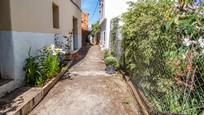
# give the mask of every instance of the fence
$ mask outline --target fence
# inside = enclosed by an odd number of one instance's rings
[[[203,74],[199,70],[204,68],[198,68],[198,66],[193,69],[189,67],[189,70],[182,70],[186,72],[185,76],[184,73],[178,73],[174,76],[172,77],[168,77],[168,72],[161,67],[159,72],[163,71],[165,73],[159,73],[159,74],[155,72],[158,66],[153,64],[151,67],[147,67],[143,69],[144,73],[139,72],[135,72],[131,74],[132,78],[132,82],[134,83],[137,88],[139,88],[149,106],[155,111],[165,113],[187,114],[191,115],[202,114],[203,114],[204,108],[204,81]]]
[[[153,61],[149,66],[138,66],[141,67],[139,71],[134,70],[136,71],[133,73],[129,73],[130,77],[131,75],[131,80],[136,88],[139,88],[146,103],[153,111],[149,111],[152,113],[162,113],[166,115],[174,113],[174,114],[195,115],[200,114],[204,114],[204,83],[203,68],[199,68],[199,66],[203,66],[203,63],[199,63],[197,64],[199,65],[194,68],[190,67],[190,66],[192,59],[192,57],[190,60],[188,55],[184,60],[187,64],[186,66],[186,70],[182,70],[178,72],[173,76],[169,76],[169,70],[165,69],[163,64],[157,61]],[[123,57],[124,57],[122,52],[123,50],[121,47],[121,41],[117,40],[115,49],[117,59],[120,60],[122,56]],[[156,60],[157,56],[151,60]],[[139,59],[137,63],[141,63]],[[129,60],[123,59],[127,62]],[[180,67],[176,68],[180,70]],[[190,49],[189,51],[186,52],[190,52]],[[190,53],[187,54],[190,55]]]
[[[180,114],[191,115],[204,114],[204,56],[200,53],[200,49],[198,47],[200,41],[193,41],[191,47],[186,48],[178,48],[177,50],[164,53],[162,51],[166,50],[162,40],[159,40],[155,42],[142,40],[138,42],[138,46],[135,47],[135,49],[130,56],[135,56],[132,58],[125,58],[127,54],[124,53],[125,47],[121,48],[122,41],[119,36],[120,36],[120,28],[114,29],[113,25],[118,25],[112,23],[112,34],[110,43],[112,44],[110,49],[114,51],[116,57],[120,60],[124,60],[125,62],[126,69],[128,69],[132,81],[136,88],[139,88],[148,106],[153,109],[152,114],[160,112],[164,114]],[[148,58],[149,49],[154,49],[154,53]],[[130,59],[134,59],[135,64],[128,64]],[[145,43],[146,44],[143,49],[137,50],[141,47],[140,45]]]
[[[111,27],[110,25],[111,30],[110,39],[109,44],[110,42],[110,48],[114,54],[115,58],[116,57],[119,61],[122,55],[122,49],[123,51],[121,44],[122,46],[122,38],[121,27],[119,17],[115,17],[117,18],[113,18],[111,21]]]

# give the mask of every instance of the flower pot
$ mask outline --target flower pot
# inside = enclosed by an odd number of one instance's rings
[[[105,67],[107,68],[105,69],[108,74],[112,74],[116,73],[116,70],[114,66],[113,65],[109,65]]]

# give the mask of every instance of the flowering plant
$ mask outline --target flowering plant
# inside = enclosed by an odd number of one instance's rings
[[[33,57],[31,55],[31,48],[29,51],[29,57],[26,61],[25,72],[26,70],[26,83],[30,84],[31,85],[35,85],[40,86],[44,84],[46,80],[53,77],[59,72],[61,68],[60,67],[60,62],[59,58],[60,54],[64,55],[65,53],[65,51],[59,48],[58,48],[53,44],[50,45],[40,50],[40,52],[37,56]]]

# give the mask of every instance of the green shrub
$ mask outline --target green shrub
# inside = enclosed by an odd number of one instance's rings
[[[56,49],[52,46],[48,46],[50,47],[45,47],[40,53],[40,54],[35,57],[32,57],[30,53],[31,53],[31,49],[29,49],[28,56],[30,56],[26,59],[26,63],[24,68],[25,70],[26,83],[30,85],[40,86],[44,85],[44,84],[46,80],[51,78],[55,76],[61,69],[60,64],[58,58],[59,54],[58,56],[60,50],[58,49]]]
[[[55,76],[59,71],[60,69],[58,59],[58,53],[57,55],[53,55],[52,57],[51,52],[49,52],[47,58],[44,59],[42,63],[43,67],[43,75],[47,77],[47,78],[51,78]]]
[[[203,82],[204,84],[203,75],[204,60],[202,50],[204,54],[204,50],[199,46],[198,39],[203,40],[204,32],[204,18],[200,14],[204,11],[201,8],[193,10],[188,8],[189,5],[182,9],[181,7],[185,6],[184,4],[178,9],[174,2],[168,2],[165,0],[160,0],[160,3],[155,0],[140,0],[135,3],[131,3],[127,13],[124,14],[122,19],[124,23],[122,31],[123,31],[123,54],[124,62],[127,68],[126,68],[133,77],[134,82],[139,86],[157,111],[165,112],[187,114],[198,114],[204,111],[204,104],[202,100],[204,99]],[[192,44],[188,46],[184,46],[183,44],[184,38]],[[180,0],[184,2],[188,0]]]
[[[104,59],[109,56],[110,56],[109,51],[110,50],[104,50]]]
[[[26,83],[31,85],[40,86],[44,84],[44,82],[45,78],[42,76],[41,71],[38,65],[38,63],[36,63],[35,59],[36,61],[36,59],[32,57],[30,53],[31,53],[31,49],[30,47],[28,54],[29,57],[26,59],[26,63],[24,68],[25,70],[25,79]]]
[[[117,58],[116,58],[112,56],[109,56],[104,59],[106,60],[104,60],[106,65],[109,66],[107,65],[112,65],[116,68],[119,68],[119,64]]]

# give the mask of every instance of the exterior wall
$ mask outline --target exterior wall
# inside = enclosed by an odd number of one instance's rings
[[[73,2],[79,7],[81,8],[81,0],[70,0]]]
[[[88,18],[89,14],[85,12],[83,12],[82,15],[82,21],[81,25],[82,33],[82,47],[85,47],[86,45],[86,44],[88,37],[89,33],[88,26]]]
[[[84,30],[88,30],[88,18],[89,14],[84,12],[82,14],[82,19],[81,28]]]
[[[100,25],[101,26],[100,35],[100,45],[102,49],[105,49],[106,48],[105,44],[106,46],[106,36],[107,28],[106,30],[107,27],[106,26],[107,24],[105,19]]]
[[[78,48],[81,48],[81,35],[82,37],[81,29],[80,24],[81,26],[81,10],[79,9],[81,5],[79,4],[81,4],[80,0],[73,0],[73,3],[69,0],[43,0],[24,0],[18,1],[14,0],[10,0],[11,20],[12,27],[12,31],[26,32],[55,33],[61,33],[59,34],[67,35],[73,31],[73,17],[77,18],[78,22]],[[52,6],[52,2],[59,6],[59,21],[60,25],[59,29],[55,29],[54,30],[53,25]],[[76,4],[72,4],[74,3],[76,3]]]
[[[32,50],[32,55],[35,55],[40,52],[38,51],[43,47],[52,43],[53,44],[54,43],[54,39],[53,38],[54,34],[46,33],[23,32],[10,31],[0,31],[0,64],[1,72],[3,79],[11,79],[12,81],[2,86],[0,86],[0,97],[9,92],[15,89],[24,85],[24,73],[23,68],[25,64],[25,60],[28,56],[28,51],[31,46]]]
[[[15,79],[15,69],[13,65],[14,65],[14,55],[13,46],[12,33],[9,31],[0,31],[0,73],[2,78],[5,79]]]
[[[13,31],[12,34],[13,37],[12,37],[14,53],[14,60],[15,76],[15,80],[23,80],[24,78],[24,74],[23,70],[22,70],[25,64],[25,60],[28,56],[29,47],[33,51],[31,52],[33,56],[37,55],[38,52],[39,54],[40,49],[51,44],[54,44],[54,34],[46,33],[42,33],[24,32],[19,32]]]
[[[105,37],[105,43],[104,41],[101,35],[101,39],[102,42],[101,45],[102,47],[103,45],[103,49],[108,49],[110,46],[109,42],[110,40],[110,26],[111,20],[115,17],[119,16],[123,13],[127,11],[128,6],[127,2],[130,1],[138,1],[136,0],[102,0],[103,2],[103,7],[102,5],[100,12],[101,10],[101,16],[100,20],[101,24],[106,20],[106,25],[105,30],[104,28],[102,32],[101,30],[101,34],[104,30],[106,34]]]
[[[100,0],[100,6],[99,10],[100,16],[100,21],[101,21],[106,17],[105,14],[105,0]]]
[[[80,0],[73,0],[77,4],[73,4],[70,0],[0,0],[0,14],[6,17],[0,18],[0,72],[2,79],[11,79],[14,80],[8,83],[3,86],[0,86],[0,96],[4,95],[7,92],[14,90],[14,89],[23,85],[24,77],[24,73],[23,68],[25,64],[25,60],[28,56],[28,51],[31,46],[32,49],[32,54],[35,55],[43,47],[54,43],[54,35],[57,33],[61,35],[69,35],[73,30],[73,17],[77,18],[78,24],[78,49],[81,48],[81,38],[82,40],[81,31],[81,19]],[[59,29],[53,29],[53,21],[52,2],[59,6]],[[80,6],[75,6],[78,4]]]
[[[50,0],[19,0],[10,0],[11,8],[11,13],[12,29],[13,31],[26,32],[31,32],[54,33],[52,23],[52,1]]]
[[[22,1],[14,0],[10,0],[11,4],[11,11],[12,29],[13,31],[26,32],[32,32],[51,33],[60,33],[66,35],[70,32],[72,32],[72,28],[73,22],[72,17],[74,17],[78,19],[79,27],[78,25],[79,32],[81,29],[80,30],[81,16],[81,11],[69,0],[20,0]],[[59,6],[59,13],[60,25],[59,29],[54,29],[53,26],[52,7],[52,3],[54,3]],[[80,4],[79,0],[73,0]],[[82,36],[80,32],[78,36]]]

